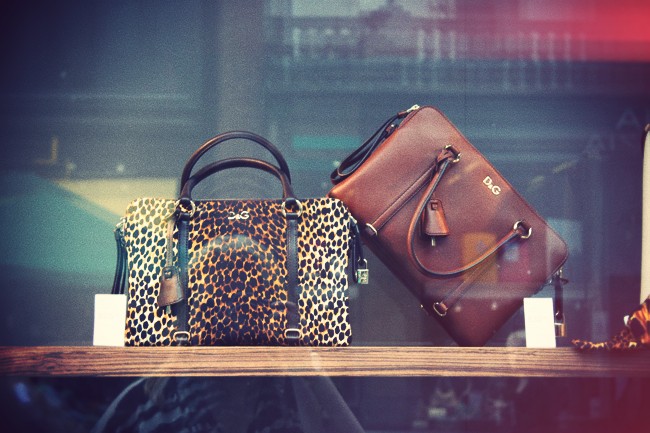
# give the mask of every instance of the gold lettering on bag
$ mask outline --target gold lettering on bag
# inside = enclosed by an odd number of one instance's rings
[[[484,180],[483,179],[483,184],[487,186],[490,191],[495,195],[499,195],[501,191],[501,187],[494,185],[492,178],[490,176],[486,176]]]
[[[228,219],[231,220],[246,220],[250,218],[250,215],[248,211],[243,211],[239,213],[236,213],[231,211],[229,214]]]

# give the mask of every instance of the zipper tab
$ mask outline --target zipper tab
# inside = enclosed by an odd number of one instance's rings
[[[401,119],[405,117],[412,112],[420,109],[421,107],[417,104],[415,104],[408,109],[404,111],[400,111],[397,115],[397,119]]]

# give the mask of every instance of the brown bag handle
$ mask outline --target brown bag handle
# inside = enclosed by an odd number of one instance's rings
[[[186,163],[181,177],[180,188],[182,189],[186,181],[190,178],[192,170],[197,162],[208,150],[229,140],[236,139],[245,139],[256,143],[268,150],[273,156],[278,163],[279,168],[284,172],[288,180],[291,181],[290,171],[287,163],[278,148],[265,138],[251,132],[243,131],[230,131],[218,135],[208,140],[193,153]]]
[[[191,194],[194,187],[200,182],[211,175],[224,170],[234,168],[253,168],[268,172],[280,180],[282,187],[284,199],[295,197],[291,184],[285,173],[276,166],[262,160],[247,158],[231,158],[218,161],[205,166],[187,179],[183,185],[180,197],[180,201],[192,201]]]
[[[416,210],[411,219],[408,231],[407,238],[409,258],[424,274],[434,276],[450,276],[465,272],[479,265],[494,254],[501,248],[510,241],[515,238],[527,239],[532,234],[532,229],[523,221],[516,221],[511,229],[497,242],[492,247],[475,259],[463,266],[455,269],[445,270],[433,270],[424,265],[418,256],[415,247],[418,230],[418,226],[422,218],[422,215],[432,195],[449,166],[460,161],[460,153],[451,146],[447,146],[441,152],[437,159],[437,163],[432,179],[417,205]]]

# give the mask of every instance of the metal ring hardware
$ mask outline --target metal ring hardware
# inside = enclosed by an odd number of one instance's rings
[[[300,338],[301,334],[299,329],[295,328],[289,328],[285,330],[284,335],[286,339],[291,340],[296,340]]]
[[[193,216],[196,211],[196,205],[194,201],[189,200],[190,205],[191,205],[190,209],[186,209],[182,206],[186,203],[182,203],[180,202],[182,201],[178,200],[175,202],[175,206],[176,210],[185,213],[189,214],[190,219]]]
[[[282,203],[281,212],[282,210],[282,214],[285,218],[289,213],[293,216],[298,217],[302,214],[303,210],[303,206],[301,202],[299,200],[295,199],[287,199]],[[287,212],[286,206],[288,201],[290,201],[297,204],[297,212]]]
[[[525,230],[524,222],[523,220],[519,220],[514,224],[513,229],[514,230],[518,232],[519,232],[521,228]],[[521,239],[529,239],[532,234],[532,227],[528,227],[528,230],[526,234],[521,234],[519,235]]]
[[[460,161],[461,153],[456,150],[451,144],[449,144],[445,146],[446,151],[447,150],[449,150],[454,154],[455,158],[455,159],[452,160],[452,163],[456,163]]]
[[[378,231],[369,223],[365,223],[366,227],[370,229],[373,233],[375,237],[376,236],[378,235]]]
[[[179,343],[189,343],[190,339],[190,333],[186,331],[175,331],[173,335],[173,341]],[[181,337],[182,335],[182,338],[178,338]]]
[[[434,303],[433,304],[433,310],[441,317],[445,317],[447,313],[448,309],[448,307],[442,302],[436,302]]]

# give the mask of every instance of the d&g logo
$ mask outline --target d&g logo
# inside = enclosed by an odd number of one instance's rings
[[[483,184],[495,195],[499,195],[501,191],[501,187],[494,185],[493,181],[490,176],[486,176],[484,180],[483,179]]]
[[[245,220],[249,219],[250,215],[248,211],[243,211],[239,213],[237,213],[230,211],[232,212],[229,212],[228,220]]]

